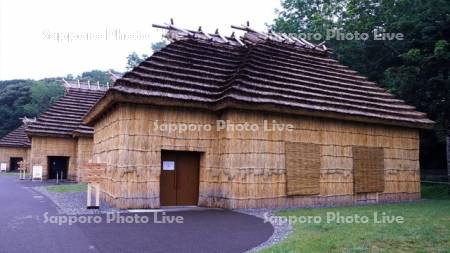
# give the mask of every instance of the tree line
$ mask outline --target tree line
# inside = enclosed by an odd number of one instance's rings
[[[29,79],[25,80],[14,80],[0,81],[0,120],[0,137],[2,137],[22,124],[21,118],[26,117],[36,117],[47,110],[49,106],[58,100],[64,93],[64,88],[62,84],[62,77],[56,78],[47,78],[40,80],[33,80]],[[85,72],[78,76],[66,75],[65,79],[70,81],[78,79],[89,80],[94,83],[98,81],[101,83],[112,82],[108,71],[93,70],[91,71]]]
[[[436,121],[435,127],[430,131],[422,131],[420,145],[421,168],[426,170],[431,169],[446,169],[445,138],[449,129],[450,107],[450,84],[449,79],[450,57],[450,0],[444,0],[281,0],[281,9],[276,10],[277,18],[267,25],[276,32],[315,35],[307,38],[319,44],[324,38],[327,46],[333,49],[333,57],[353,69],[358,71],[419,110],[426,113],[430,119]],[[25,116],[31,117],[39,115],[63,94],[63,89],[55,77],[41,80],[20,80],[0,81],[0,137],[21,124],[19,118]],[[104,83],[109,81],[109,75],[103,71],[95,70],[83,73],[80,77],[66,76],[67,79],[83,78]],[[130,70],[148,57],[134,52],[127,57],[126,69]],[[166,40],[152,44],[152,51],[157,51],[166,45]],[[365,33],[373,36],[366,39],[354,39],[356,33]],[[401,39],[389,36],[392,34],[401,34]],[[375,34],[381,35],[383,39],[375,38]]]
[[[84,72],[80,75],[74,76],[70,74],[64,77],[47,78],[40,80],[33,80],[29,79],[23,80],[14,80],[0,81],[0,138],[21,125],[21,118],[26,117],[37,117],[48,109],[48,107],[60,98],[64,93],[64,89],[62,85],[62,79],[69,81],[79,80],[90,81],[93,83],[99,82],[103,84],[108,82],[112,83],[111,77],[108,71],[93,70]],[[134,51],[127,56],[126,69],[130,70],[146,59],[149,55],[139,55]],[[151,48],[153,52],[158,51],[168,43],[164,40],[151,44]]]
[[[450,108],[450,84],[449,80],[450,58],[450,0],[436,0],[432,1],[422,0],[281,0],[282,9],[277,10],[277,16],[270,28],[280,33],[309,34],[316,34],[308,38],[316,42],[322,42],[314,38],[326,38],[325,42],[327,46],[333,49],[333,56],[342,63],[368,77],[409,104],[414,106],[420,111],[427,113],[428,117],[437,123],[432,131],[421,131],[421,148],[420,152],[421,168],[425,170],[445,170],[446,166],[445,149],[445,140],[449,130]],[[357,33],[365,33],[371,35],[367,40],[352,38]],[[401,34],[401,39],[391,39],[391,34]],[[350,34],[347,38],[336,34],[344,35]],[[375,38],[375,34],[385,37]]]

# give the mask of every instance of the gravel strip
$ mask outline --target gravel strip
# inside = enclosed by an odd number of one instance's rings
[[[86,215],[107,213],[120,211],[111,207],[105,203],[101,201],[100,204],[100,209],[86,209],[87,196],[86,192],[49,192],[45,186],[39,186],[37,187],[33,187],[33,189],[42,194],[46,196],[56,204],[59,209],[59,213],[67,215]],[[122,210],[119,212],[124,212]]]
[[[273,221],[277,221],[271,217],[280,217],[273,214],[277,211],[283,210],[281,209],[234,209],[234,211],[254,216],[261,218],[266,221],[266,217],[274,228],[274,232],[270,238],[266,241],[255,247],[246,252],[256,252],[269,247],[275,244],[277,244],[286,239],[290,235],[293,230],[293,228],[288,222],[280,224]]]

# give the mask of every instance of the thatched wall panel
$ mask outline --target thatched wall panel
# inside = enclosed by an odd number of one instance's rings
[[[68,174],[68,178],[72,180],[76,180],[78,175],[77,156],[77,140],[72,138],[68,138],[46,137],[33,136],[32,140],[31,155],[31,166],[39,165],[43,167],[43,175],[45,179],[48,175],[48,156],[64,156],[69,157]]]
[[[320,177],[321,155],[321,145],[313,144],[286,142],[285,150],[286,150],[285,158],[286,176],[287,187],[286,192],[287,195],[304,195],[319,194],[320,190]]]
[[[85,164],[91,161],[92,161],[93,143],[93,139],[91,138],[85,137],[81,137],[77,139],[76,156],[77,176],[77,180],[79,181],[81,177],[80,172],[81,174],[81,172],[80,168]]]
[[[359,193],[384,192],[384,152],[382,148],[378,148],[355,146],[353,149],[353,168],[355,187],[355,192]]]
[[[30,148],[23,148],[5,147],[0,147],[0,163],[6,163],[7,165],[7,169],[9,172],[10,168],[10,158],[13,157],[21,157],[24,159],[25,163],[29,163],[30,159]],[[29,167],[28,164],[27,167]]]
[[[408,129],[301,117],[286,116],[264,113],[249,113],[241,111],[227,111],[220,115],[198,111],[152,107],[141,105],[119,104],[116,108],[99,120],[95,127],[94,148],[94,161],[108,163],[108,170],[103,189],[105,197],[118,207],[159,207],[160,149],[202,152],[200,166],[200,190],[199,205],[218,207],[260,207],[279,206],[344,204],[354,203],[353,192],[353,165],[352,146],[376,147],[385,149],[385,171],[386,181],[386,194],[399,193],[397,200],[414,198],[418,191],[418,131]],[[285,153],[284,145],[286,141],[320,145],[320,194],[316,197],[287,197],[286,188]],[[226,120],[228,124],[253,123],[263,128],[263,121],[293,124],[293,131],[274,132],[260,131],[255,132],[243,131],[215,131],[217,119]],[[155,121],[159,124],[181,123],[186,124],[211,124],[213,131],[169,132],[154,128]],[[416,173],[394,175],[398,170],[411,171]],[[390,195],[384,200],[391,201],[397,199]],[[410,180],[414,182],[409,184],[405,181]]]

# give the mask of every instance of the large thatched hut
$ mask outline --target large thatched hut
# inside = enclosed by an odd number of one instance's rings
[[[34,121],[30,119],[24,118],[23,120],[23,124],[0,139],[0,164],[6,164],[6,171],[16,171],[19,167],[19,162],[23,162],[27,165],[30,159],[31,142],[25,132],[26,127]]]
[[[431,127],[433,123],[423,114],[349,68],[330,58],[329,51],[324,45],[314,45],[304,40],[272,33],[258,33],[247,27],[240,27],[247,31],[243,37],[225,37],[219,34],[209,34],[166,26],[171,43],[117,80],[115,84],[85,117],[85,122],[94,127],[93,162],[105,164],[105,171],[101,185],[103,198],[119,208],[155,208],[167,205],[197,205],[211,207],[235,208],[330,205],[411,200],[419,199],[419,129]]]
[[[53,179],[57,177],[72,180],[79,180],[79,167],[83,164],[89,162],[92,156],[92,141],[93,129],[82,122],[82,118],[91,108],[105,93],[105,87],[97,85],[93,85],[81,83],[71,85],[67,81],[65,89],[65,95],[56,102],[44,113],[39,117],[36,122],[27,127],[26,132],[31,139],[31,149],[30,156],[31,166],[42,166],[43,170],[43,177],[47,179]]]

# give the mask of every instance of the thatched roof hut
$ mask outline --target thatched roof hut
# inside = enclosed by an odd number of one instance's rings
[[[29,161],[30,150],[31,146],[31,142],[25,132],[26,127],[31,121],[25,118],[22,125],[16,129],[6,135],[0,139],[0,163],[6,164],[6,168],[8,171],[13,170],[17,170],[19,166],[18,167],[18,162],[23,161],[26,163]]]
[[[82,118],[91,108],[105,93],[106,87],[97,85],[93,85],[86,83],[72,83],[66,82],[65,95],[56,102],[45,112],[38,118],[36,122],[27,127],[26,132],[32,141],[31,150],[31,162],[32,166],[42,166],[44,178],[55,178],[56,176],[73,180],[79,180],[79,167],[90,160],[92,155],[92,141],[93,129],[82,122]]]
[[[358,73],[330,58],[329,50],[323,44],[315,45],[304,40],[271,32],[259,33],[248,27],[236,27],[247,32],[242,37],[214,34],[177,28],[172,25],[160,26],[169,30],[167,37],[173,42],[153,55],[115,82],[115,84],[85,117],[85,122],[94,127],[94,161],[106,164],[104,179],[102,183],[103,197],[117,207],[126,208],[158,207],[162,205],[195,205],[231,208],[248,207],[312,206],[419,199],[419,129],[431,127],[433,123],[426,116]]]

